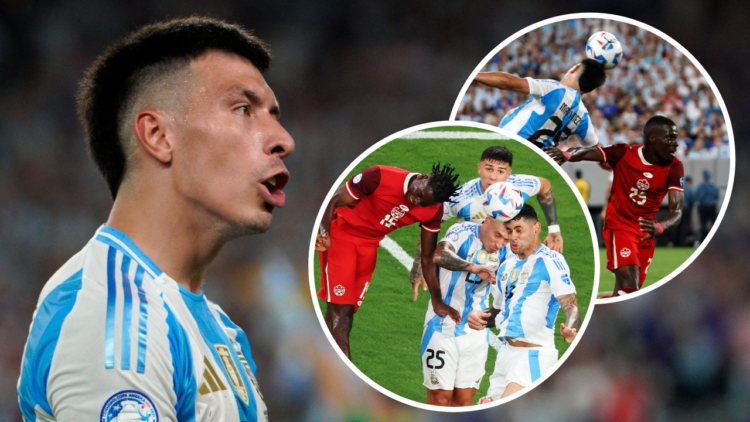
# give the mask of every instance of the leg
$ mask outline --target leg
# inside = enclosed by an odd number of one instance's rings
[[[626,265],[615,269],[614,272],[616,278],[615,287],[613,292],[613,296],[618,295],[618,291],[623,291],[626,293],[630,293],[638,290],[639,286],[639,277],[640,269],[638,265]]]
[[[349,342],[349,336],[352,326],[354,313],[355,309],[354,305],[327,303],[327,309],[325,317],[326,324],[334,339],[339,347],[347,357],[351,360],[351,356]]]
[[[453,390],[433,390],[427,389],[427,403],[431,405],[442,406],[446,407],[451,406],[451,401],[453,394]]]
[[[504,398],[522,390],[522,389],[526,388],[514,382],[510,382],[503,393],[502,397],[500,398]]]
[[[450,405],[454,407],[469,406],[473,404],[473,399],[477,389],[471,388],[465,388],[463,389],[457,388],[453,390],[453,395],[452,400]]]

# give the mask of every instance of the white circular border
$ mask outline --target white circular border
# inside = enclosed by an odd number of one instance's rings
[[[309,280],[312,299],[318,320],[328,340],[336,353],[349,368],[370,386],[386,396],[405,404],[422,409],[450,413],[458,413],[482,410],[501,405],[522,396],[537,387],[556,371],[567,359],[578,344],[588,325],[597,302],[596,297],[598,293],[599,279],[598,275],[600,271],[598,242],[595,229],[590,214],[584,211],[588,224],[592,240],[592,248],[594,255],[594,284],[588,310],[578,335],[555,365],[530,386],[506,398],[483,405],[475,405],[464,407],[445,407],[430,405],[407,399],[388,390],[376,383],[359,370],[343,353],[338,346],[327,328],[324,318],[317,299],[317,292],[315,284],[314,261],[316,257],[314,247],[316,238],[326,205],[329,203],[335,191],[344,181],[346,177],[354,168],[358,164],[374,151],[384,145],[409,133],[431,128],[447,126],[459,126],[476,128],[490,132],[494,132],[520,142],[545,159],[563,178],[578,200],[580,206],[585,210],[585,202],[573,183],[565,174],[561,167],[539,149],[516,135],[509,136],[506,132],[496,127],[474,122],[450,121],[441,121],[418,125],[400,131],[374,144],[354,160],[342,173],[332,186],[325,198],[315,221],[311,236],[309,252],[308,267]]]
[[[735,174],[736,154],[734,136],[729,115],[722,97],[714,82],[703,67],[688,50],[669,36],[649,25],[629,18],[617,15],[600,13],[576,13],[553,17],[533,24],[517,32],[505,40],[488,54],[479,64],[471,74],[465,83],[457,98],[450,116],[450,120],[455,121],[463,96],[476,76],[490,59],[502,49],[521,36],[527,33],[546,25],[562,21],[587,18],[615,20],[642,28],[660,37],[676,48],[691,61],[709,85],[721,108],[725,121],[731,149],[730,154],[730,167],[728,183],[721,209],[707,237],[686,261],[661,280],[638,291],[624,296],[602,299],[594,299],[597,304],[614,303],[631,299],[647,293],[665,284],[684,271],[703,251],[710,242],[723,220],[731,195],[734,183]]]

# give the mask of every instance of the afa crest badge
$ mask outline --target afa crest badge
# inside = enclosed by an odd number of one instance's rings
[[[144,394],[140,392],[132,390],[125,390],[117,393],[110,397],[105,403],[102,409],[100,417],[100,422],[118,422],[129,421],[152,422],[158,422],[159,418],[157,410],[150,398]]]

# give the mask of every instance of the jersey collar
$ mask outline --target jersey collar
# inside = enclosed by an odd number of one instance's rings
[[[638,148],[637,146],[638,154],[638,155],[640,159],[644,165],[653,166],[656,164],[649,163],[644,157],[643,154],[643,146],[639,146]]]
[[[406,177],[404,183],[404,195],[406,196],[407,191],[409,186],[409,181],[412,176],[421,174],[419,173],[409,173]]]

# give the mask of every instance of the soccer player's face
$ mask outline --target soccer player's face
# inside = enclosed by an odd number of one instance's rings
[[[506,223],[506,226],[509,234],[511,251],[515,254],[522,255],[526,254],[535,244],[538,239],[538,234],[541,227],[539,223],[525,218],[522,218],[518,220],[512,220]]]
[[[482,189],[485,190],[491,185],[498,182],[505,181],[511,176],[511,169],[509,164],[503,162],[491,160],[482,160],[477,166],[478,171],[482,185]]]
[[[294,141],[278,121],[279,109],[274,94],[257,68],[248,60],[236,55],[217,51],[211,51],[193,60],[190,65],[194,80],[184,114],[177,123],[175,156],[172,165],[176,174],[176,188],[199,210],[207,214],[206,225],[228,231],[233,236],[267,231],[271,223],[273,209],[284,205],[286,198],[282,190],[290,178],[282,159],[294,151]]]
[[[426,175],[419,175],[415,181],[411,185],[407,191],[406,196],[409,201],[415,205],[421,207],[426,207],[435,205],[438,203],[435,199],[432,186],[428,184],[430,178]]]
[[[678,132],[676,126],[664,126],[655,131],[654,138],[654,150],[658,158],[664,161],[671,161],[674,157],[678,147]]]
[[[509,234],[504,223],[493,219],[487,216],[483,224],[482,230],[480,230],[480,239],[485,249],[490,253],[496,252],[509,242]]]

